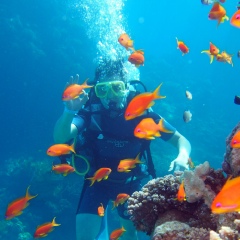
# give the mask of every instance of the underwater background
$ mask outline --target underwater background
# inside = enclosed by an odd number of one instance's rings
[[[144,50],[145,64],[138,69],[130,69],[134,78],[140,75],[140,79],[151,92],[162,82],[161,93],[168,98],[156,102],[153,108],[189,140],[192,146],[191,158],[196,165],[208,160],[212,168],[220,168],[225,150],[225,140],[239,120],[240,114],[240,106],[233,104],[234,95],[240,95],[240,60],[237,56],[240,46],[240,30],[226,22],[217,27],[217,22],[208,20],[208,16],[211,6],[202,5],[200,0],[171,1],[96,0],[0,0],[0,56],[1,102],[0,106],[1,118],[0,131],[1,135],[0,202],[0,239],[16,240],[21,239],[31,239],[37,226],[56,217],[56,222],[62,224],[46,237],[46,239],[75,239],[75,214],[82,185],[83,177],[74,174],[64,177],[51,173],[52,159],[46,155],[47,148],[53,144],[53,128],[63,109],[61,94],[70,76],[78,73],[82,82],[87,78],[93,79],[95,68],[102,57],[114,58],[120,55],[127,61],[127,52],[117,41],[120,34],[126,31],[134,41],[135,48]],[[177,151],[166,143],[158,139],[152,142],[152,152],[158,177],[168,174],[169,163],[176,157]],[[4,217],[8,203],[24,194],[30,184],[30,194],[38,194],[37,198],[32,200],[21,216],[8,221]],[[233,55],[234,66],[215,61],[210,65],[208,56],[200,51],[208,49],[210,41],[223,50]],[[190,50],[184,57],[177,48],[176,37],[186,43]],[[227,1],[224,5],[230,18],[235,11],[238,1]],[[115,213],[110,213],[111,219],[109,227],[111,230],[120,227]],[[191,110],[193,120],[186,124],[182,118],[184,110]],[[185,96],[186,89],[194,95],[190,102]],[[150,239],[145,234],[140,234],[140,239]]]

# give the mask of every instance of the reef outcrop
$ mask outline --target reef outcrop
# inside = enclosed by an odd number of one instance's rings
[[[210,233],[218,234],[222,227],[223,219],[227,219],[229,214],[222,214],[220,215],[212,214],[210,209],[211,203],[217,193],[219,192],[226,181],[222,170],[215,170],[210,167],[208,161],[196,167],[194,171],[185,171],[177,176],[169,175],[151,180],[138,192],[134,192],[128,200],[128,212],[138,231],[142,231],[152,236],[152,240],[158,240],[163,239],[167,240],[176,239],[180,240],[183,239],[210,239]],[[178,201],[176,197],[179,187],[183,180],[186,194],[186,201]],[[232,218],[224,226],[232,228],[234,226]]]
[[[226,174],[233,175],[231,176],[235,177],[240,175],[240,148],[232,148],[230,145],[231,140],[234,134],[239,130],[240,130],[240,121],[234,128],[227,138],[226,141],[226,152],[224,156],[224,160],[222,164],[222,168]]]

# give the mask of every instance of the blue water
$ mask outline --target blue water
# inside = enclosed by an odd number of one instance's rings
[[[0,4],[0,56],[1,102],[0,106],[1,118],[0,131],[1,135],[0,204],[0,239],[31,239],[37,225],[50,221],[55,216],[61,225],[45,239],[67,239],[75,239],[75,213],[82,184],[82,178],[74,174],[65,178],[53,175],[50,171],[52,159],[46,156],[45,151],[53,142],[53,126],[63,110],[61,94],[69,77],[78,73],[82,81],[88,77],[93,80],[95,67],[102,57],[113,59],[120,57],[127,59],[128,52],[117,43],[118,34],[126,31],[134,41],[135,48],[145,50],[145,65],[138,69],[126,62],[131,78],[140,78],[151,92],[162,82],[161,94],[168,97],[156,103],[154,109],[173,125],[191,142],[192,148],[191,157],[195,163],[201,163],[207,160],[213,168],[220,168],[225,150],[225,139],[240,119],[240,106],[234,105],[233,101],[235,94],[240,95],[240,60],[236,54],[239,49],[240,30],[226,22],[217,27],[217,22],[208,20],[208,12],[212,6],[202,6],[200,0],[190,0],[170,2],[166,1],[82,0],[40,0],[2,0]],[[176,156],[176,149],[157,139],[153,144],[153,154],[158,176],[166,175],[170,163]],[[26,188],[31,184],[30,193],[40,195],[31,201],[30,205],[21,216],[6,223],[4,217],[7,204],[14,199],[25,194]],[[210,66],[207,54],[199,54],[203,50],[208,49],[210,41],[233,56],[234,66],[214,61]],[[176,37],[186,43],[191,50],[184,57],[176,47]],[[237,1],[227,0],[224,5],[230,18],[236,10]],[[190,110],[193,115],[191,122],[185,124],[181,117],[185,110]],[[192,102],[186,99],[184,90],[189,90],[193,95]],[[113,222],[117,225],[117,218],[113,214]]]

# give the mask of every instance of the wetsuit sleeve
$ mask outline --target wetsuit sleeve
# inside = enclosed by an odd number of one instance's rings
[[[173,132],[171,133],[160,132],[161,136],[161,139],[165,140],[163,141],[168,141],[174,134],[176,132],[176,128],[174,127],[164,119],[163,124],[164,122],[164,129],[165,127],[168,131],[169,130]],[[160,123],[158,122],[164,117],[162,117],[156,113],[154,112],[149,112],[149,117],[151,117],[156,123]]]
[[[74,119],[73,117],[72,124],[73,124],[77,127],[78,131],[78,133],[80,133],[86,128],[88,123],[89,123],[89,114],[87,112],[83,112],[81,111],[76,115],[75,115]]]

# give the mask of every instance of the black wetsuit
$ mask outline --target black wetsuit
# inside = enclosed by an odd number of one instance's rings
[[[144,171],[143,165],[139,164],[129,172],[118,172],[117,169],[120,160],[130,158],[135,159],[138,154],[145,149],[144,148],[149,140],[141,139],[134,136],[133,132],[138,123],[144,118],[149,117],[153,118],[157,124],[161,118],[158,114],[151,112],[131,120],[127,121],[124,118],[125,109],[116,111],[112,110],[108,110],[103,107],[101,103],[96,104],[92,104],[79,112],[74,118],[72,123],[77,127],[80,135],[84,135],[84,144],[80,147],[90,162],[90,170],[86,177],[92,177],[95,171],[103,167],[107,167],[113,169],[107,180],[96,182],[90,188],[90,181],[85,179],[85,181],[80,200],[77,213],[88,213],[97,214],[97,209],[100,203],[106,206],[109,200],[115,200],[117,195],[120,193],[126,193],[130,195],[141,187],[140,182],[141,177],[145,174]],[[164,126],[168,129],[172,131],[172,133],[161,133],[161,138],[166,141],[171,138],[176,129],[164,120]],[[127,218],[127,214],[123,205],[118,207],[119,216]]]

